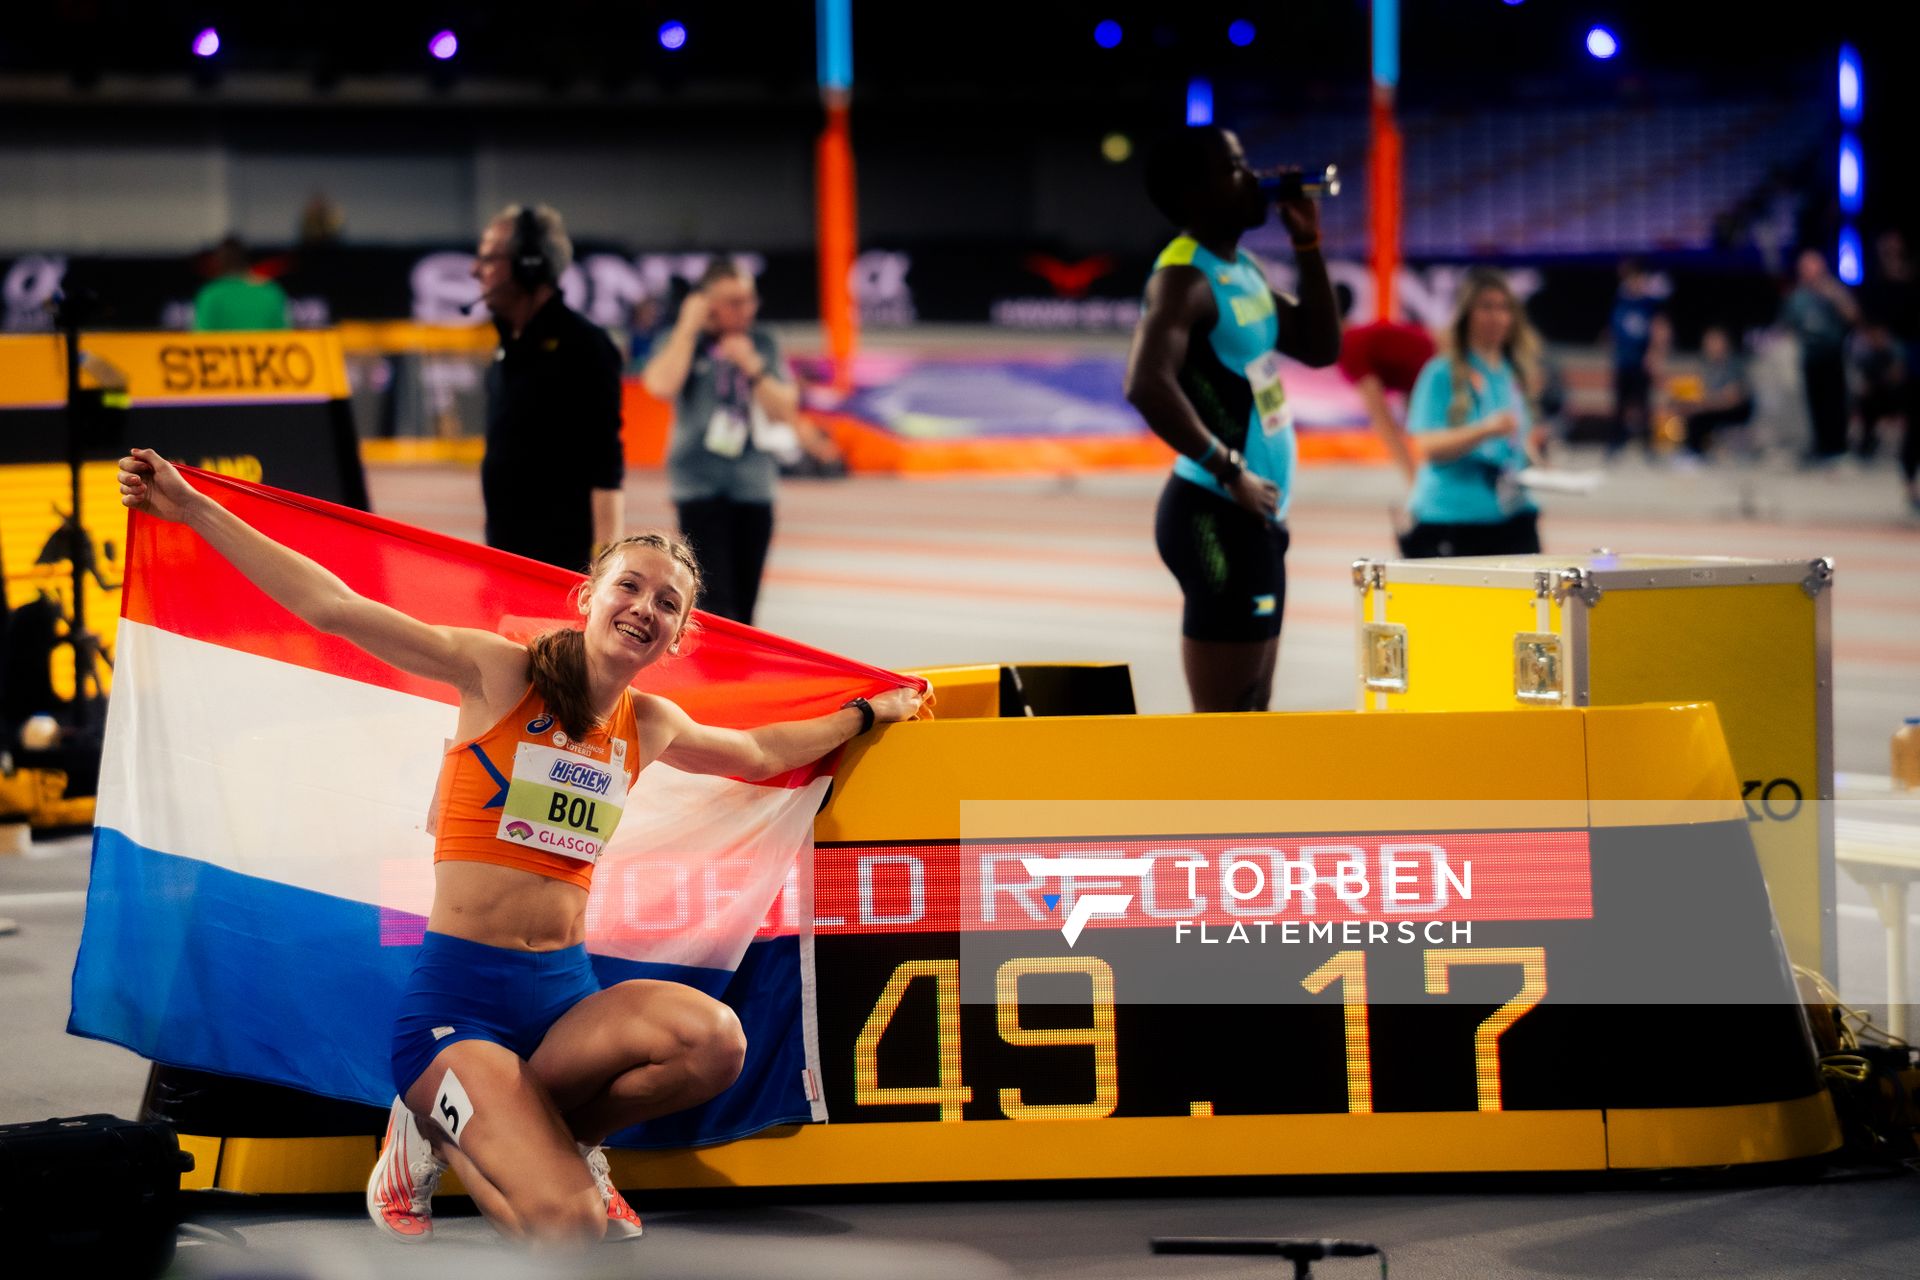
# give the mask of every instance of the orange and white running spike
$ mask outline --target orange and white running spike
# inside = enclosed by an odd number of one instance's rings
[[[428,1241],[432,1233],[431,1198],[447,1165],[434,1156],[411,1111],[398,1096],[392,1105],[380,1155],[369,1177],[366,1198],[367,1210],[374,1223],[392,1238],[412,1243]]]
[[[606,1155],[600,1147],[590,1148],[577,1144],[594,1178],[607,1209],[607,1227],[605,1241],[638,1239],[643,1233],[642,1221],[612,1181]]]

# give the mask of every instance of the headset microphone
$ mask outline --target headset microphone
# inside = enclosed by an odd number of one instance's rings
[[[522,204],[516,220],[510,263],[512,278],[525,292],[532,293],[542,285],[555,284],[557,275],[545,250],[540,223],[534,205]]]

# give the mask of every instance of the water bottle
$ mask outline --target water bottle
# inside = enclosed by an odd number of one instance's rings
[[[1920,790],[1920,716],[1906,717],[1903,726],[1895,732],[1891,741],[1891,770],[1893,787],[1897,790]]]
[[[1307,167],[1263,170],[1256,174],[1261,191],[1271,200],[1294,198],[1304,195],[1318,200],[1339,195],[1341,186],[1338,167],[1333,164],[1319,168]]]

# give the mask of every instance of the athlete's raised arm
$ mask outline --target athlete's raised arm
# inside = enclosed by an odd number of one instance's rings
[[[474,629],[430,625],[356,593],[328,569],[265,536],[192,487],[172,464],[152,450],[134,449],[118,463],[122,505],[192,528],[260,590],[315,628],[345,638],[378,659],[423,678],[446,682],[465,694],[483,691],[483,673],[526,658],[524,647],[495,634]]]

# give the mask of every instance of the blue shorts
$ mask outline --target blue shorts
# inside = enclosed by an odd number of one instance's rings
[[[548,952],[526,952],[496,947],[428,931],[401,1001],[393,1030],[391,1062],[396,1089],[402,1098],[442,1049],[465,1040],[483,1040],[503,1045],[524,1059],[529,1059],[553,1024],[573,1006],[601,989],[584,945]]]

